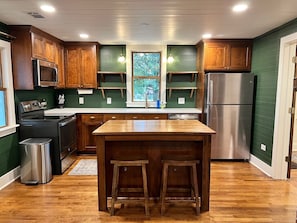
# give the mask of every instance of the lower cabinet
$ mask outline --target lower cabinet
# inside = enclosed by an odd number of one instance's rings
[[[93,131],[100,126],[105,122],[109,120],[155,120],[168,119],[168,115],[166,114],[78,114],[77,117],[77,124],[78,128],[77,133],[77,138],[78,152],[81,153],[96,153],[96,145],[95,138],[92,134]]]
[[[78,125],[77,138],[78,152],[83,153],[95,153],[96,151],[96,145],[95,138],[92,134],[93,131],[97,128],[104,123],[104,118],[103,114],[80,114],[78,115],[77,116],[77,127]]]

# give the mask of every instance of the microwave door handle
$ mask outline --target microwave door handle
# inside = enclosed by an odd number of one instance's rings
[[[58,68],[56,67],[54,68],[55,72],[55,79],[57,83],[58,81]]]

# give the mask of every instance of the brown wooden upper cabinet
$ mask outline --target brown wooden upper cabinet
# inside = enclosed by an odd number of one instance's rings
[[[252,40],[248,39],[211,39],[209,40],[204,40],[200,41],[197,45],[197,67],[198,71],[208,71],[241,72],[239,71],[246,72],[251,71]]]
[[[55,62],[56,52],[56,44],[55,42],[44,37],[35,33],[32,33],[32,57],[35,58],[42,59],[51,62]]]
[[[58,76],[59,82],[64,80],[63,74],[64,75],[63,69],[64,65],[63,59],[57,57],[57,55],[61,55],[61,52],[63,52],[63,42],[47,33],[33,26],[27,25],[12,25],[8,26],[11,34],[17,38],[11,42],[11,46],[12,50],[13,72],[14,89],[19,90],[33,90],[34,88],[33,68],[32,63],[32,59],[40,59],[45,60],[51,62],[57,62],[59,71]]]
[[[66,79],[65,84],[67,88],[97,88],[97,71],[99,70],[98,59],[99,61],[98,54],[99,48],[99,44],[95,42],[85,42],[81,43],[75,42],[65,42],[65,77]]]

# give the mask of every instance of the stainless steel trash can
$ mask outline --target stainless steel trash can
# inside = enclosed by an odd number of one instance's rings
[[[21,183],[28,184],[36,184],[41,183],[43,184],[49,182],[52,178],[52,169],[50,155],[50,143],[52,139],[48,138],[29,138],[20,142],[21,158],[20,173],[21,171]]]

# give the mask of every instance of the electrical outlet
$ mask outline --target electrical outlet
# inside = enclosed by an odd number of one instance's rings
[[[181,97],[179,97],[178,100],[178,104],[185,104],[185,98]]]
[[[79,97],[79,104],[84,104],[84,97]]]
[[[266,145],[261,143],[261,149],[262,151],[266,151]]]
[[[107,97],[107,104],[112,104],[112,98],[111,97]]]

